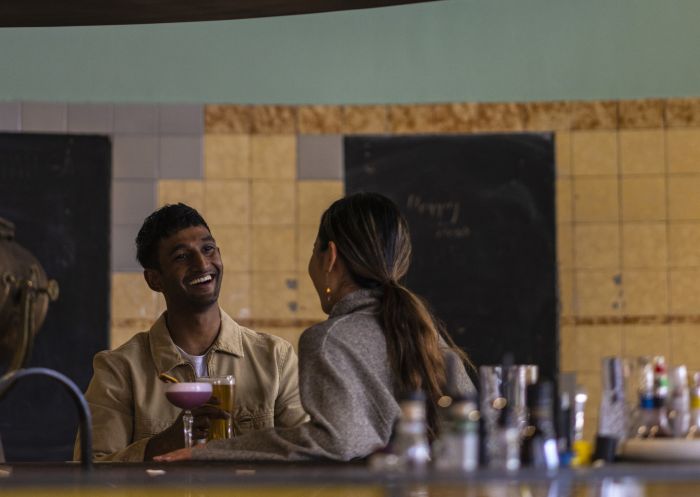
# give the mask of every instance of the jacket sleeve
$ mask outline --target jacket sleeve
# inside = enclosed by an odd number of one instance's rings
[[[277,428],[251,433],[229,440],[214,441],[193,450],[193,459],[264,460],[300,460],[316,458],[323,458],[346,461],[358,457],[364,457],[387,442],[391,432],[392,424],[370,398],[373,392],[363,377],[358,361],[346,347],[313,333],[313,328],[304,333],[300,347],[300,380],[303,405],[311,420],[293,428],[282,429]]]
[[[278,361],[279,383],[279,390],[275,403],[274,426],[279,427],[293,427],[309,420],[309,418],[302,406],[299,393],[298,361],[296,353],[290,344],[285,343]]]
[[[92,416],[93,446],[93,458],[97,461],[107,461],[134,462],[143,461],[144,452],[149,439],[143,439],[132,443],[134,421],[133,414],[133,404],[131,380],[125,368],[107,352],[99,352],[93,360],[94,375],[85,394]],[[80,456],[80,441],[78,436],[74,448],[74,459],[78,460]]]

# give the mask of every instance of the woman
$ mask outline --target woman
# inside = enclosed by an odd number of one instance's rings
[[[466,357],[436,323],[422,301],[399,283],[408,271],[411,253],[410,236],[406,222],[392,201],[380,194],[363,193],[348,196],[333,203],[323,214],[308,270],[329,319],[306,330],[301,336],[299,346],[299,378],[302,403],[311,420],[294,428],[269,430],[178,451],[155,458],[158,462],[191,459],[294,460],[316,458],[347,460],[365,456],[386,445],[400,413],[398,398],[419,389],[426,392],[428,399],[428,426],[431,436],[437,435],[436,408],[438,399],[447,394],[466,394],[474,388],[464,368]]]

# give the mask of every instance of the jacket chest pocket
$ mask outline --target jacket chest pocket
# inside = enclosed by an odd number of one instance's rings
[[[234,430],[236,435],[241,435],[253,431],[274,427],[274,412],[271,410],[261,410],[254,412],[243,410],[235,416],[235,425]]]

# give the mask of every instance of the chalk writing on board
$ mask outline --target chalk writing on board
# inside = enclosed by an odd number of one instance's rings
[[[413,193],[408,195],[406,202],[406,207],[408,211],[425,217],[437,223],[434,233],[434,237],[439,239],[456,238],[465,238],[470,235],[471,229],[467,226],[458,224],[460,216],[461,204],[459,201],[429,201],[425,200],[419,195]]]
[[[460,209],[461,206],[459,202],[451,201],[446,201],[432,202],[423,200],[418,194],[409,194],[406,203],[406,208],[410,211],[414,211],[419,214],[428,216],[441,224],[446,223],[456,225],[459,219]]]

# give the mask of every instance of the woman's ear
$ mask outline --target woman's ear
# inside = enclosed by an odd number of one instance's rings
[[[162,286],[159,272],[155,270],[151,269],[145,269],[143,274],[146,282],[150,289],[156,292],[162,292]]]
[[[328,249],[326,250],[324,264],[326,271],[329,273],[335,268],[338,261],[338,257],[337,246],[333,241],[328,241]]]

